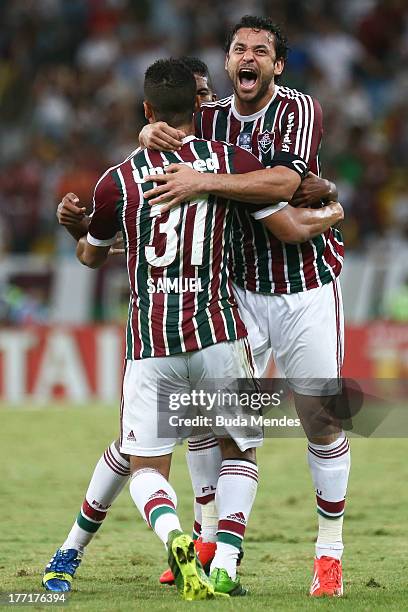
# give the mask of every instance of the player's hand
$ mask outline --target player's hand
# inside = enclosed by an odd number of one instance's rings
[[[180,150],[182,146],[182,140],[186,135],[183,131],[176,129],[161,121],[151,124],[145,125],[139,134],[139,142],[141,147],[162,151],[171,151]]]
[[[182,164],[171,164],[166,169],[166,174],[154,175],[149,175],[145,177],[145,182],[150,181],[157,183],[157,186],[152,189],[145,192],[144,197],[148,200],[151,206],[159,204],[164,204],[159,211],[162,213],[180,204],[185,201],[192,199],[204,191],[202,184],[202,173]]]
[[[325,206],[325,210],[330,210],[332,215],[333,215],[332,224],[334,227],[344,220],[344,210],[342,206],[339,202],[329,201]]]
[[[333,195],[331,190],[332,184],[327,180],[319,177],[311,172],[310,171],[301,183],[290,202],[291,205],[295,207],[310,207],[319,203]]]
[[[59,204],[57,208],[56,214],[59,224],[65,226],[71,226],[80,223],[86,214],[86,208],[79,205],[79,198],[73,193],[69,193],[64,196],[62,200]]]
[[[109,250],[108,255],[109,256],[123,255],[126,252],[124,246],[123,236],[121,232],[118,232],[116,236],[115,242],[112,244]]]

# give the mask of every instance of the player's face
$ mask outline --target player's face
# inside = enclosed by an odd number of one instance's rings
[[[197,96],[199,100],[200,105],[205,102],[209,102],[214,101],[216,97],[213,92],[209,86],[207,77],[198,74],[194,74],[196,82],[197,90]]]
[[[254,30],[250,28],[240,28],[234,37],[227,55],[225,67],[233,83],[235,93],[239,100],[246,103],[255,103],[266,97],[272,89],[274,78],[283,71],[284,63],[282,59],[276,59],[274,35],[266,30]]]

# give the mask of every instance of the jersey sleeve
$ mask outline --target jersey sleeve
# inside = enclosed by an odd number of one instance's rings
[[[119,224],[116,215],[116,204],[121,197],[119,190],[109,171],[101,177],[96,185],[94,192],[93,205],[93,210],[91,214],[91,221],[88,230],[87,240],[91,245],[103,247],[108,246],[114,243],[116,234],[119,229]]]
[[[264,165],[251,153],[237,146],[232,146],[232,158],[231,171],[237,174],[241,174],[264,169]],[[289,203],[285,202],[276,202],[278,203],[271,204],[265,207],[264,205],[252,206],[250,210],[251,214],[256,220],[260,220],[284,208]]]
[[[228,147],[229,158],[230,166],[230,173],[241,174],[264,169],[264,166],[255,155],[238,146],[234,145]]]
[[[202,112],[196,112],[195,111],[194,116],[195,136],[198,138],[203,138],[202,131],[202,119],[201,121],[202,116]]]
[[[282,119],[281,140],[276,144],[275,153],[272,162],[272,167],[280,165],[288,167],[298,173],[303,179],[309,169],[310,161],[316,157],[320,144],[322,136],[322,110],[319,102],[310,96],[302,94],[291,100],[286,109]]]

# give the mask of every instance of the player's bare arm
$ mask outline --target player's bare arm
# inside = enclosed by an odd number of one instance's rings
[[[309,171],[305,178],[301,183],[290,202],[291,205],[297,207],[308,207],[320,202],[334,202],[338,200],[338,191],[336,185],[332,182],[326,179],[322,178]]]
[[[163,204],[162,212],[168,210],[184,201],[192,199],[201,193],[211,193],[217,196],[254,204],[266,204],[271,202],[286,201],[291,200],[301,181],[300,177],[295,171],[283,166],[277,166],[271,169],[259,170],[245,174],[236,174],[232,175],[224,174],[200,173],[188,167],[177,164],[170,164],[167,169],[167,173],[159,176],[146,176],[145,181],[153,180],[158,186],[146,192],[145,196],[149,201],[151,205]]]
[[[86,236],[82,236],[79,240],[77,245],[76,254],[79,261],[84,265],[91,268],[99,268],[106,260],[109,254],[110,246],[103,247],[91,245],[87,240]]]
[[[90,222],[90,217],[86,215],[86,207],[80,206],[79,199],[73,192],[68,192],[62,199],[57,208],[56,216],[60,225],[64,226],[74,239],[78,242],[81,238],[87,234]],[[125,251],[122,233],[118,232],[115,242],[111,246],[107,255],[123,255]]]
[[[305,242],[323,233],[331,227],[344,219],[344,211],[340,203],[336,202],[329,202],[329,204],[323,208],[316,209],[306,208],[295,208],[289,205],[274,213],[262,219],[262,222],[274,236],[283,242],[291,244],[296,244]]]

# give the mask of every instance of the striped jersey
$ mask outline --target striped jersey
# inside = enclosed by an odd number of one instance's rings
[[[303,176],[308,169],[319,175],[319,161],[318,156],[322,133],[322,112],[319,103],[311,97],[295,90],[275,85],[274,96],[264,108],[250,116],[240,116],[236,109],[233,96],[216,102],[204,104],[196,115],[196,134],[200,137],[226,141],[240,146],[256,155],[266,168],[284,164]],[[292,245],[280,242],[260,222],[253,219],[246,209],[237,207],[233,227],[233,245],[231,253],[231,271],[233,280],[243,288],[257,292],[284,294],[303,291],[326,284],[339,275],[343,264],[344,248],[341,233],[336,229],[330,229],[323,234],[300,245]]]
[[[206,195],[161,214],[158,206],[151,207],[144,197],[144,192],[152,188],[153,182],[144,182],[145,175],[163,173],[167,165],[174,163],[188,163],[196,170],[204,172],[242,173],[262,168],[261,163],[251,154],[237,147],[223,143],[200,140],[192,136],[184,138],[181,150],[176,153],[162,153],[155,151],[137,149],[122,163],[107,170],[95,187],[93,211],[87,239],[89,243],[98,246],[107,246],[113,243],[116,232],[121,229],[124,240],[130,289],[130,300],[126,338],[126,359],[135,359],[164,356],[196,350],[215,343],[242,338],[248,334],[240,317],[231,286],[228,266],[234,206],[232,202]]]

